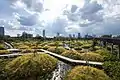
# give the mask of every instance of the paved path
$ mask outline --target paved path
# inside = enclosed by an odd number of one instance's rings
[[[2,58],[2,57],[7,57],[10,58],[10,57],[17,57],[17,56],[28,55],[28,54],[34,54],[34,53],[23,53],[23,54],[20,54],[21,53],[3,54],[3,55],[0,55],[0,58]],[[37,54],[40,54],[40,53],[37,53]],[[41,52],[42,53],[42,52]]]
[[[53,53],[49,51],[41,49],[41,51],[42,51],[53,56],[68,62],[72,63],[83,64],[87,64],[99,66],[102,66],[104,64],[101,62],[87,61],[89,62],[82,60],[76,60],[72,59],[59,55],[55,53]]]

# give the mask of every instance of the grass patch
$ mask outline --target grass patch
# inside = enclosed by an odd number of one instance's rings
[[[37,80],[46,79],[49,74],[54,70],[57,64],[57,60],[54,58],[46,54],[35,54],[37,55],[31,54],[33,55],[27,55],[21,56],[15,59],[6,65],[5,70],[6,70],[7,78],[10,80]]]
[[[87,66],[78,66],[74,68],[68,73],[68,74],[65,79],[66,80],[111,80],[104,72],[104,71],[91,67]]]

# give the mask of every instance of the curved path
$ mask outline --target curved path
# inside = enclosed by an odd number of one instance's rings
[[[104,64],[102,62],[98,62],[90,61],[79,60],[75,60],[70,58],[59,55],[55,53],[53,53],[49,51],[41,49],[40,50],[46,53],[55,57],[63,60],[69,63],[78,64],[87,64],[91,65],[102,66]]]

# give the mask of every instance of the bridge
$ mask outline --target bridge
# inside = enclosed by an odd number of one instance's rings
[[[111,53],[113,53],[113,48],[115,44],[116,46],[117,44],[118,48],[117,58],[120,59],[120,38],[110,38],[103,37],[99,38],[90,38],[94,41],[95,40],[100,41],[101,44],[102,42],[104,46],[103,47],[107,48],[108,45],[112,46],[111,47]]]

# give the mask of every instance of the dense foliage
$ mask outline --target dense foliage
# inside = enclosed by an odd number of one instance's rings
[[[98,54],[91,52],[87,52],[89,53],[84,53],[80,54],[81,56],[82,61],[83,60],[96,61],[100,62],[104,61],[103,56],[102,56],[99,54]]]
[[[108,61],[110,62],[105,62],[103,66],[104,70],[112,79],[113,80],[120,80],[120,62],[115,61],[115,62]]]
[[[5,49],[3,45],[1,43],[0,45],[0,50],[4,50]]]
[[[46,79],[46,75],[47,77],[53,70],[56,66],[57,62],[58,61],[54,58],[46,54],[37,54],[35,55],[27,55],[19,57],[15,59],[6,65],[5,69],[7,73],[7,76],[8,80],[37,80]]]
[[[80,53],[79,53],[75,50],[74,50],[70,49],[72,50],[67,50],[60,55],[67,57],[74,59],[79,59],[77,60],[81,59],[81,57]]]
[[[0,55],[5,54],[10,54],[11,52],[7,50],[0,50]]]
[[[78,66],[74,68],[67,74],[69,75],[67,75],[65,80],[110,80],[110,79],[104,72],[104,71],[98,69],[88,66]]]
[[[59,54],[63,53],[65,50],[65,48],[61,47],[56,47],[58,48],[54,47],[50,47],[49,49],[48,47],[48,51],[49,51]]]
[[[110,53],[108,50],[104,49],[98,49],[100,50],[96,50],[95,53],[97,53],[101,55],[102,57],[103,55],[104,61],[116,61],[117,60],[116,55]]]

